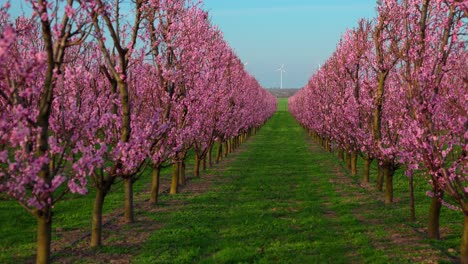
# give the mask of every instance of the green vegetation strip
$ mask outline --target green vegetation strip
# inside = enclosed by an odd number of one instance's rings
[[[174,212],[165,212],[151,216],[166,225],[151,235],[141,253],[134,261],[138,263],[336,263],[388,262],[386,256],[380,251],[373,248],[370,241],[364,231],[367,227],[352,216],[351,207],[341,206],[338,211],[331,211],[327,205],[340,198],[329,179],[334,177],[329,154],[311,151],[304,130],[298,126],[286,109],[284,100],[282,100],[278,111],[248,145],[247,150],[243,152],[223,171],[218,172],[214,189],[196,197],[184,196],[177,199],[186,199],[186,205]]]

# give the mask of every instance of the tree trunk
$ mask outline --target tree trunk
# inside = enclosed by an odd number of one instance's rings
[[[389,204],[393,203],[393,177],[395,170],[392,164],[386,164],[383,169],[383,173],[385,180],[385,204]]]
[[[50,262],[50,253],[51,235],[52,223],[51,210],[50,206],[46,206],[42,211],[42,213],[37,219],[37,248],[36,263],[45,264]]]
[[[229,152],[229,138],[224,144],[224,158],[226,158]]]
[[[382,165],[378,164],[378,170],[377,183],[377,187],[378,191],[382,192],[383,190],[384,175]]]
[[[338,158],[342,161],[344,161],[344,150],[342,148],[338,148]]]
[[[221,142],[219,142],[218,145],[216,159],[216,163],[220,163],[218,162],[220,161],[222,157],[223,149],[222,150],[223,143]]]
[[[464,218],[463,231],[461,243],[461,252],[460,263],[463,264],[468,264],[468,216],[465,211],[464,214]]]
[[[195,178],[199,178],[200,176],[200,160],[197,154],[195,154],[195,158],[194,171],[194,176]]]
[[[206,157],[202,160],[202,170],[205,171],[206,171],[207,166],[207,162]]]
[[[151,195],[150,199],[150,203],[154,205],[156,205],[158,202],[159,193],[160,181],[160,174],[161,166],[159,165],[155,166],[153,166],[152,177]]]
[[[179,171],[179,167],[178,162],[175,162],[173,165],[173,172],[172,177],[170,190],[170,194],[176,194],[178,193]]]
[[[346,154],[346,166],[348,170],[351,170],[351,155],[348,151]]]
[[[132,177],[129,177],[124,179],[125,198],[124,209],[124,219],[125,223],[129,224],[134,222],[134,213],[133,192],[133,181]]]
[[[357,173],[357,155],[356,151],[352,151],[351,154],[351,173],[354,177]]]
[[[443,193],[442,191],[438,197],[437,194],[438,190],[434,190],[434,197],[432,198],[429,215],[428,234],[429,238],[436,239],[440,239],[440,214],[442,206],[440,199],[444,198],[443,197]]]
[[[185,165],[185,161],[183,160],[179,162],[179,185],[183,185],[182,186],[186,184],[186,177],[185,170],[186,166]]]
[[[413,173],[412,173],[408,176],[409,184],[410,202],[410,220],[412,221],[416,221],[415,203],[414,190],[414,182]]]
[[[97,188],[94,203],[92,215],[91,241],[90,247],[100,247],[102,244],[102,209],[103,211],[104,200],[106,195],[105,191],[100,188]]]
[[[366,157],[363,158],[364,162],[364,166],[363,181],[365,183],[369,183],[370,181],[370,167],[372,160],[370,158]]]
[[[208,163],[210,168],[213,167],[212,153],[213,149],[213,145],[211,145],[208,152]]]

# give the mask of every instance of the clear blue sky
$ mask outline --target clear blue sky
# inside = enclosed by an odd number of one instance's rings
[[[300,88],[304,86],[312,74],[333,52],[342,33],[348,28],[355,27],[359,19],[364,17],[371,18],[375,16],[376,0],[204,0],[204,9],[209,11],[212,22],[224,33],[224,37],[244,63],[248,63],[246,68],[265,88],[280,87],[279,67],[284,63],[286,71],[284,75],[283,84],[284,88]],[[22,0],[12,0],[12,12],[18,14],[23,10],[28,11],[27,4]],[[7,0],[0,0],[4,4]]]
[[[224,37],[242,60],[248,63],[246,67],[249,72],[254,75],[265,88],[280,87],[280,80],[279,71],[274,71],[284,64],[287,72],[284,74],[283,87],[300,88],[304,86],[319,64],[323,63],[332,53],[342,33],[348,28],[355,27],[359,18],[371,18],[375,16],[376,0],[219,0],[204,0],[205,10],[209,11],[213,23],[219,27],[224,33]]]

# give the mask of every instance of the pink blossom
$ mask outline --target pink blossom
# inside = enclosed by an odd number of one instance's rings
[[[48,20],[48,16],[47,12],[42,12],[41,16],[40,16],[42,21],[47,21]]]
[[[65,10],[66,13],[68,17],[71,17],[75,15],[76,11],[74,8],[69,5],[66,5]]]
[[[2,151],[0,151],[0,163],[6,163],[8,156],[8,151],[6,150]]]

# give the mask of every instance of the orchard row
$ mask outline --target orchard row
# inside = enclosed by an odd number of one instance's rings
[[[404,167],[409,178],[411,192],[413,176],[426,176],[433,188],[428,194],[433,197],[429,228],[429,235],[433,238],[439,238],[438,220],[441,206],[445,205],[455,210],[459,210],[464,218],[464,225],[461,249],[462,262],[468,264],[468,68],[467,38],[468,28],[468,5],[466,1],[402,0],[385,0],[378,3],[376,19],[360,20],[357,27],[349,30],[343,35],[334,53],[311,78],[307,85],[290,100],[290,110],[300,123],[316,135],[328,149],[333,146],[339,149],[338,154],[342,157],[344,152],[349,155],[351,172],[356,175],[356,162],[358,155],[365,161],[364,182],[369,182],[369,166],[373,160],[377,160],[379,165],[378,186],[381,190],[385,181],[385,203],[393,203],[393,176],[396,169]]]
[[[249,132],[264,123],[276,110],[276,98],[260,87],[259,83],[245,71],[244,65],[224,40],[221,32],[210,23],[209,15],[200,4],[187,0],[138,0],[134,1],[76,0],[57,1],[27,0],[32,10],[30,15],[11,17],[8,2],[0,11],[0,193],[16,200],[38,220],[37,263],[50,262],[50,249],[53,206],[69,192],[86,195],[90,186],[94,187],[96,195],[93,212],[91,246],[101,246],[102,210],[106,196],[115,182],[122,178],[125,188],[125,218],[127,222],[133,222],[133,183],[148,165],[154,169],[151,202],[157,203],[160,169],[163,164],[174,164],[176,171],[182,168],[187,151],[193,148],[199,164],[210,153],[215,142],[228,148],[243,141]],[[171,192],[176,193],[180,181],[178,172],[173,174]]]

